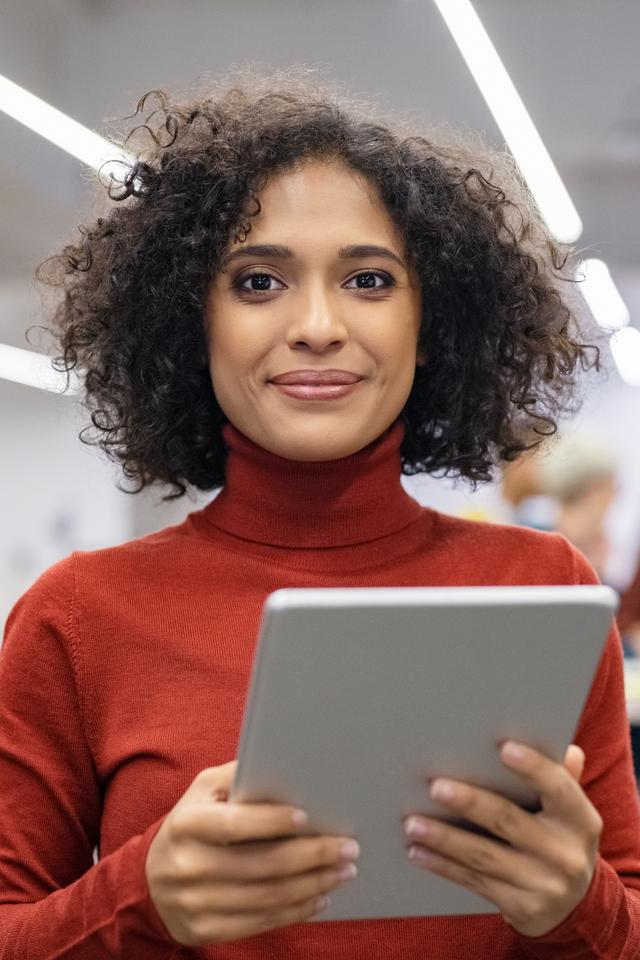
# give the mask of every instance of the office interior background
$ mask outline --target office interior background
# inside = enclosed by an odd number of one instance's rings
[[[151,88],[181,89],[204,74],[250,61],[277,68],[303,63],[392,109],[413,111],[432,123],[482,131],[493,146],[503,147],[506,139],[434,0],[15,0],[0,5],[0,75],[103,136],[109,137],[109,119],[133,113],[139,97]],[[582,411],[563,425],[564,437],[579,436],[588,446],[573,449],[574,462],[584,449],[605,451],[616,479],[602,522],[607,545],[601,573],[607,581],[623,591],[633,577],[640,550],[640,196],[640,6],[636,0],[475,0],[474,8],[516,88],[581,218],[582,230],[574,242],[582,256],[606,262],[615,298],[604,320],[581,300],[581,308],[604,330],[610,309],[610,333],[637,331],[616,353],[603,333],[603,373],[586,378]],[[180,521],[215,495],[195,491],[172,504],[161,501],[161,487],[133,496],[120,491],[116,484],[126,485],[118,466],[77,438],[89,417],[75,397],[14,380],[9,358],[0,367],[0,624],[15,601],[45,569],[74,550],[92,550],[122,542]],[[46,354],[50,341],[26,330],[42,321],[40,298],[33,276],[36,265],[75,234],[93,169],[3,110],[0,119],[0,345]],[[418,477],[404,479],[408,491],[422,502],[450,513],[511,521],[500,480],[475,490],[440,478]]]

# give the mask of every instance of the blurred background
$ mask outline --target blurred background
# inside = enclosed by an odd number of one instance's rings
[[[561,530],[583,550],[606,582],[627,593],[625,631],[629,656],[640,651],[640,582],[633,588],[640,549],[640,116],[640,79],[637,50],[640,33],[640,4],[633,0],[477,0],[473,5],[560,175],[581,220],[573,241],[583,257],[605,263],[611,287],[600,294],[598,310],[579,297],[580,307],[603,329],[603,373],[588,375],[581,413],[563,425],[561,438],[548,454],[515,464],[504,477],[471,493],[467,487],[429,477],[405,478],[406,487],[419,501],[455,514]],[[0,75],[103,136],[109,137],[109,119],[133,113],[139,96],[153,88],[181,89],[204,74],[249,61],[280,67],[300,63],[318,67],[324,74],[378,100],[385,108],[415,111],[430,122],[483,131],[493,145],[503,147],[507,138],[473,76],[439,0],[104,0],[5,0],[0,6]],[[160,501],[161,489],[132,496],[117,490],[118,468],[77,438],[87,418],[76,398],[16,381],[17,353],[1,353],[2,345],[46,354],[48,341],[28,343],[24,333],[43,318],[33,274],[36,264],[67,241],[82,218],[81,210],[92,168],[9,113],[7,90],[0,118],[0,624],[18,598],[43,570],[75,549],[100,549],[180,521],[214,495],[198,493],[169,505]],[[629,678],[630,711],[634,695]]]

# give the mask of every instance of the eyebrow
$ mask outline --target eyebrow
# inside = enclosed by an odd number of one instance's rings
[[[249,256],[289,259],[294,257],[293,251],[289,247],[277,244],[257,244],[236,249],[223,259],[223,266],[234,260]],[[339,259],[361,258],[373,256],[393,260],[406,270],[406,266],[402,259],[386,247],[370,244],[361,244],[339,247],[338,254]]]

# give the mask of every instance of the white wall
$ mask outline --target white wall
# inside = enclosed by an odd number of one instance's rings
[[[130,506],[125,502],[126,495],[116,490],[110,477],[110,469],[76,439],[72,400],[0,379],[0,447],[2,462],[0,473],[0,622],[3,626],[12,603],[42,571],[74,549],[90,549],[123,541],[128,538],[131,529]]]

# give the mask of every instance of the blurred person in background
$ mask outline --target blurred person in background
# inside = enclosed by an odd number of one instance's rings
[[[525,453],[513,461],[507,463],[503,466],[500,487],[501,498],[508,508],[508,512],[503,521],[548,531],[555,530],[557,525],[558,503],[543,491],[540,470],[540,455],[535,451]]]
[[[559,437],[537,460],[541,493],[557,504],[554,523],[555,530],[561,533],[587,557],[602,579],[605,575],[610,546],[605,524],[606,518],[616,496],[618,462],[615,453],[599,438],[582,432]]]
[[[538,450],[525,453],[514,461],[504,466],[501,479],[501,495],[511,508],[510,522],[561,533],[587,557],[602,578],[605,574],[609,550],[605,521],[617,491],[617,456],[601,439],[582,433],[559,435]]]

